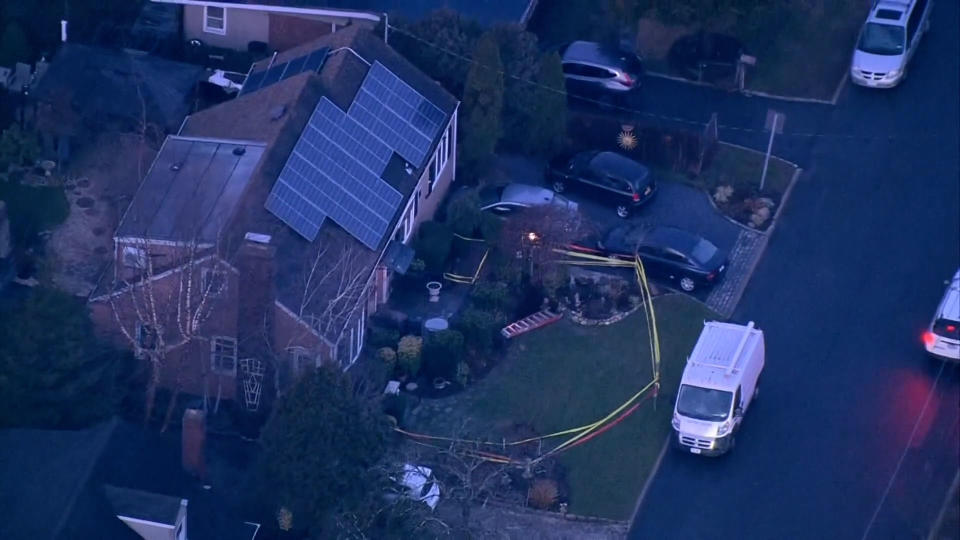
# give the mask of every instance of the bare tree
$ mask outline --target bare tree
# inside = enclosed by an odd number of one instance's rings
[[[370,253],[352,239],[331,238],[327,241],[316,242],[302,258],[300,267],[296,269],[297,278],[295,288],[288,297],[296,299],[293,311],[310,329],[302,328],[300,332],[293,334],[283,343],[275,343],[272,330],[265,319],[261,327],[262,337],[265,343],[274,376],[273,384],[276,395],[282,395],[285,385],[280,373],[287,363],[286,352],[301,343],[311,331],[328,340],[335,341],[335,335],[359,312],[369,280]],[[320,354],[320,350],[306,350],[310,356],[316,358]]]
[[[571,244],[595,232],[589,221],[585,219],[579,211],[557,205],[545,205],[527,208],[506,222],[501,229],[499,247],[508,256],[513,255],[527,264],[526,270],[534,283],[540,283],[546,272],[557,266],[556,261],[563,259],[553,250],[566,248]]]
[[[108,296],[112,313],[118,328],[134,350],[136,356],[149,361],[150,371],[145,397],[144,422],[148,422],[152,414],[161,375],[169,362],[168,354],[173,347],[187,347],[191,341],[208,339],[201,334],[201,328],[209,319],[217,303],[216,298],[226,285],[225,269],[217,267],[222,263],[212,248],[205,248],[195,240],[183,243],[175,247],[164,246],[167,252],[162,256],[172,263],[158,267],[156,253],[151,253],[147,240],[139,239],[132,245],[124,246],[125,252],[121,254],[120,266],[115,270],[114,294]],[[166,412],[162,429],[167,429],[181,389],[182,366],[177,366],[172,398]],[[201,361],[206,374],[207,363],[204,357]]]

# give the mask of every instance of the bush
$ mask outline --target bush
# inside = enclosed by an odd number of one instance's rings
[[[422,259],[427,270],[431,272],[442,272],[450,253],[453,237],[452,231],[443,223],[432,221],[421,223],[415,246],[415,250],[418,258]]]
[[[403,421],[407,407],[407,400],[405,395],[401,394],[388,394],[383,401],[383,410],[385,414],[394,418],[398,426],[403,427]]]
[[[456,379],[458,383],[462,386],[466,386],[469,380],[471,372],[470,365],[466,362],[459,362],[457,365],[456,375]]]
[[[396,351],[390,347],[380,347],[377,352],[377,358],[383,363],[388,366],[388,368],[392,370],[396,366],[397,355]]]
[[[559,496],[559,489],[556,481],[546,478],[537,478],[532,482],[528,491],[528,498],[530,505],[536,508],[544,510],[552,508],[557,501]]]
[[[476,189],[469,189],[466,193],[451,200],[446,210],[446,222],[454,233],[469,237],[473,237],[480,225],[482,220],[482,213],[479,209],[480,205],[479,197]]]
[[[505,325],[505,318],[501,313],[473,308],[468,308],[461,314],[456,326],[462,332],[466,346],[473,351],[480,354],[489,352],[493,349],[499,335],[499,330]]]
[[[378,349],[385,347],[394,347],[398,342],[400,338],[400,334],[399,330],[391,328],[387,328],[376,326],[372,326],[369,331],[367,342],[371,347]]]
[[[423,348],[423,367],[426,374],[430,377],[440,377],[451,379],[455,377],[457,366],[462,356],[464,344],[464,335],[456,330],[442,330],[428,336]]]
[[[411,376],[415,376],[419,371],[421,364],[421,355],[423,344],[422,338],[412,335],[407,335],[400,339],[397,350],[397,355],[398,367],[405,373]]]
[[[515,298],[507,283],[499,281],[481,281],[475,285],[470,294],[474,304],[478,308],[490,311],[496,311],[504,313],[513,313],[516,306]]]
[[[510,287],[518,287],[522,281],[523,269],[523,265],[516,259],[514,254],[501,252],[493,256],[489,261],[492,280],[506,283]]]

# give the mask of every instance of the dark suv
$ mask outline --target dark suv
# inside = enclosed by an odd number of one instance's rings
[[[627,218],[635,208],[649,201],[658,190],[652,174],[648,168],[618,153],[606,151],[589,151],[579,153],[571,157],[559,157],[551,162],[547,172],[547,179],[554,192],[562,193],[568,190],[579,190],[591,196],[605,200],[611,204],[620,218]]]
[[[642,63],[636,54],[607,47],[595,42],[576,41],[563,46],[560,52],[568,96],[595,99],[608,104],[615,103],[628,104],[628,97],[640,88],[640,77],[643,71]]]

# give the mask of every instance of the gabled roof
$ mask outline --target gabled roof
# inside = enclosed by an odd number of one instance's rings
[[[116,232],[116,236],[154,240],[215,242],[234,211],[251,179],[265,149],[264,143],[221,139],[208,139],[170,136],[165,141],[129,206]]]
[[[368,249],[330,220],[325,220],[317,237],[309,243],[264,208],[266,200],[316,106],[324,96],[342,110],[349,107],[372,63],[380,62],[444,113],[446,125],[459,103],[437,83],[421,72],[367,29],[354,25],[278,55],[272,61],[277,64],[327,46],[331,52],[319,73],[305,72],[190,116],[185,123],[181,134],[185,136],[252,139],[265,142],[266,148],[260,164],[238,208],[231,235],[238,239],[248,232],[269,234],[276,249],[278,299],[297,315],[327,311],[326,307],[317,305],[338,297],[338,302],[357,301],[340,297],[334,291],[314,291],[304,306],[303,276],[312,263],[311,257],[321,252],[327,255],[349,253],[354,275],[362,276],[364,283],[389,239],[388,234],[375,250]],[[413,175],[405,173],[392,159],[382,178],[402,195],[404,203],[408,200],[426,163],[417,164]],[[338,321],[322,333],[325,338],[336,342],[346,321]],[[402,204],[389,223],[392,231],[406,204]],[[272,60],[268,59],[255,65],[251,71],[261,70]],[[330,258],[325,264],[338,264],[344,259]],[[435,148],[439,140],[439,134],[430,147]],[[330,268],[317,268],[320,273]]]
[[[82,120],[98,122],[104,119],[119,119],[139,125],[144,104],[148,121],[168,130],[175,130],[189,110],[189,97],[203,74],[203,67],[168,60],[140,53],[67,43],[57,53],[45,74],[31,91],[35,99],[52,105],[55,110],[41,116],[41,128],[57,132],[69,132],[75,122]]]
[[[0,538],[67,539],[109,538],[113,540],[139,540],[139,536],[116,517],[118,511],[109,499],[121,493],[107,486],[144,491],[156,496],[188,500],[188,529],[191,540],[251,540],[253,532],[238,514],[238,498],[252,449],[244,442],[207,436],[207,459],[212,489],[206,490],[182,469],[179,436],[171,433],[161,434],[114,419],[88,429],[72,431],[63,430],[11,429],[0,431],[0,504],[4,510],[4,519],[0,521]],[[129,511],[131,501],[124,501],[121,507]]]
[[[138,490],[105,485],[104,491],[108,500],[117,516],[172,526],[176,524],[179,511],[185,499]]]

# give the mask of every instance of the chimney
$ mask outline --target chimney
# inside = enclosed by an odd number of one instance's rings
[[[237,326],[239,339],[238,352],[240,358],[264,358],[265,351],[264,329],[272,330],[275,295],[275,248],[271,243],[271,237],[265,234],[247,233],[237,255],[237,267],[239,274],[238,322]]]
[[[184,414],[182,424],[182,464],[185,471],[197,477],[202,481],[206,483],[205,442],[205,411],[198,409],[187,409]]]

